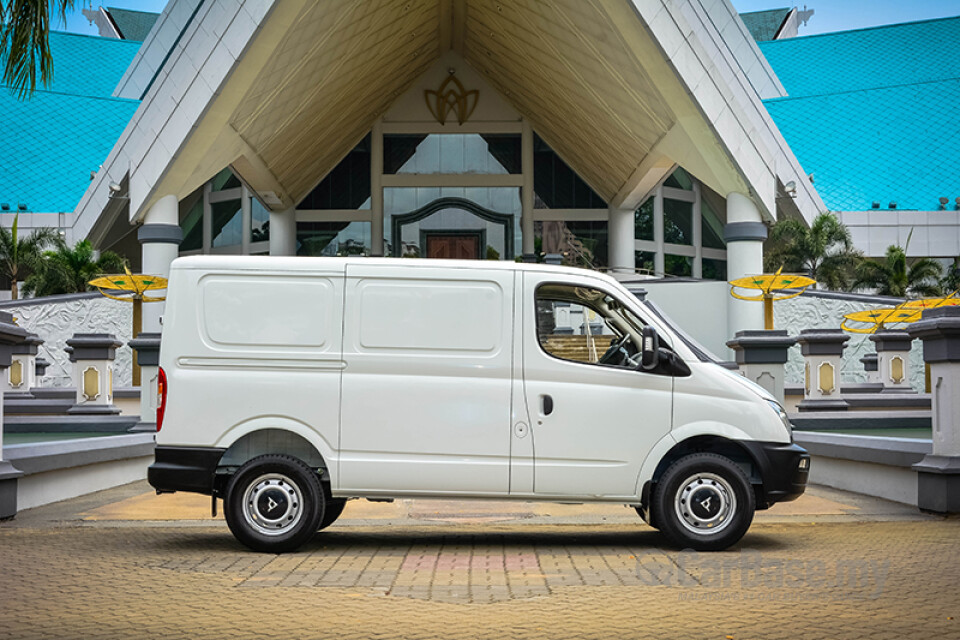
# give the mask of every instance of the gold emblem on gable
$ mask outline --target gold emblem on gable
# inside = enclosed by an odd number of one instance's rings
[[[456,118],[458,123],[462,125],[468,120],[477,106],[479,95],[478,90],[465,90],[464,86],[455,76],[455,71],[451,69],[448,76],[441,84],[437,90],[424,90],[424,97],[429,110],[436,120],[442,125],[446,124],[448,118],[452,113]]]

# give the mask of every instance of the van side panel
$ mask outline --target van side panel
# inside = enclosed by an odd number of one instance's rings
[[[416,268],[350,264],[347,269],[344,338],[340,467],[341,489],[391,494],[442,493],[507,494],[509,487],[513,273],[501,270]]]
[[[168,402],[163,428],[158,434],[158,444],[166,446],[225,447],[252,429],[284,429],[291,424],[326,457],[337,450],[341,360],[343,281],[341,264],[326,273],[173,269],[161,351],[161,364],[168,377]],[[332,471],[335,460],[326,460]]]

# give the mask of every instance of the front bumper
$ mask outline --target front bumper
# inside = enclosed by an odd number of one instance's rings
[[[148,482],[159,492],[185,491],[211,495],[214,489],[215,474],[218,464],[226,449],[207,447],[191,447],[157,446],[155,450],[155,462],[148,467]]]
[[[749,451],[758,467],[762,481],[762,496],[758,496],[758,508],[766,508],[775,503],[795,500],[805,492],[810,464],[810,457],[806,450],[795,444],[790,444],[750,441],[739,442]]]

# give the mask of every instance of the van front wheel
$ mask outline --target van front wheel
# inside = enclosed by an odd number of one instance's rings
[[[297,458],[279,454],[268,454],[251,459],[236,472],[228,484],[225,501],[225,518],[230,529],[238,541],[256,551],[281,553],[295,550],[310,539],[318,529],[324,515],[326,500],[323,487],[316,472]]]
[[[664,474],[657,485],[653,507],[656,511],[655,519],[661,530],[670,540],[679,546],[700,551],[723,550],[741,539],[751,524],[755,508],[754,494],[748,478],[742,469],[726,457],[711,453],[698,453],[686,456],[673,463]]]

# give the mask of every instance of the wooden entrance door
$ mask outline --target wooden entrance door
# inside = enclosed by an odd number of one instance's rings
[[[444,259],[480,259],[480,242],[479,235],[460,235],[434,234],[426,233],[426,257]]]

